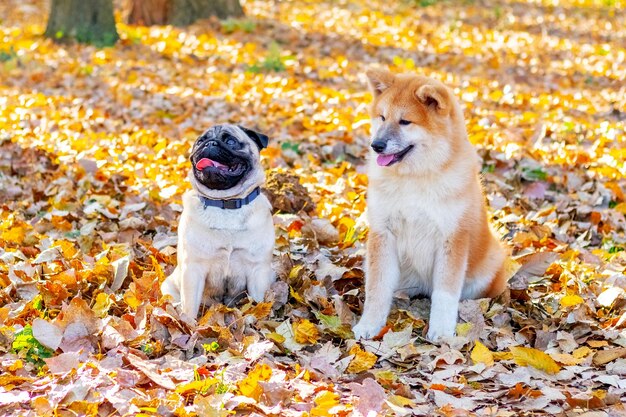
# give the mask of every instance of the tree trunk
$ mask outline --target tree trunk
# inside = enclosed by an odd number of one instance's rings
[[[45,36],[60,41],[74,39],[80,42],[94,44],[100,46],[111,46],[119,39],[115,24],[112,0],[52,0],[52,4]]]
[[[169,24],[177,26],[186,26],[193,23],[197,20],[216,16],[221,19],[229,17],[239,17],[243,16],[243,10],[238,0],[133,0],[131,11],[128,19],[130,24],[155,25],[162,25]]]
[[[171,8],[170,5],[171,0],[133,0],[130,13],[128,17],[128,23],[148,26],[155,25],[164,25],[168,24],[168,16]]]

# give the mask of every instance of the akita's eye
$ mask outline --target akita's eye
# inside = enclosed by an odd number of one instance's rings
[[[384,122],[386,120],[384,116],[382,115],[380,115],[381,120]]]
[[[412,122],[409,121],[404,119],[401,119],[399,122],[400,125],[408,125],[412,123]]]

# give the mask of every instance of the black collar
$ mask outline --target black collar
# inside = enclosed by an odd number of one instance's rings
[[[223,199],[211,199],[199,194],[197,195],[203,204],[205,209],[210,206],[211,207],[217,207],[223,209],[238,209],[245,205],[249,204],[259,196],[260,192],[260,187],[256,187],[250,194],[243,198],[221,200]]]

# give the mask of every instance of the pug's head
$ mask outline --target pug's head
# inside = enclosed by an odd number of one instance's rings
[[[259,160],[260,150],[266,147],[268,142],[267,136],[241,126],[226,124],[220,124],[212,127],[202,134],[194,144],[190,158],[192,165],[191,177],[193,185],[203,194],[217,198],[234,197],[251,190],[264,181],[264,174]]]

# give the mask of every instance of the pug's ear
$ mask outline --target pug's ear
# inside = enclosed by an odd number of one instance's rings
[[[266,148],[268,144],[269,138],[265,135],[250,129],[244,127],[240,125],[237,126],[246,134],[246,135],[252,139],[259,148],[259,150]]]

